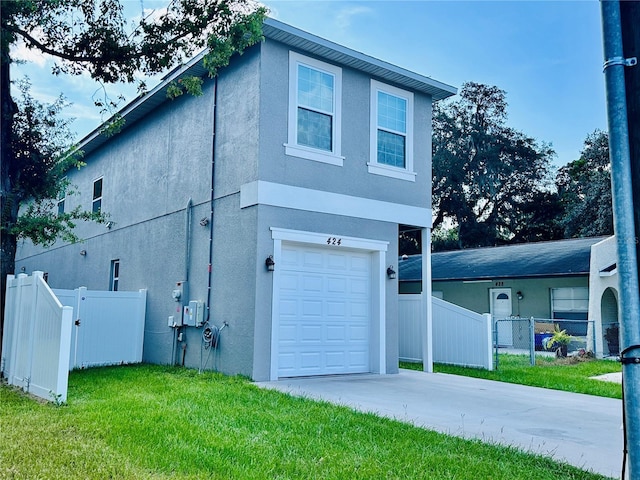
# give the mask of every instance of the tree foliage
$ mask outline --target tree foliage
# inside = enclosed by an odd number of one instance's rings
[[[613,234],[613,223],[611,181],[608,136],[606,132],[596,131],[586,137],[580,158],[569,163],[559,170],[556,180],[557,189],[562,206],[562,216],[560,223],[565,238],[607,235]]]
[[[1,294],[4,299],[6,275],[14,271],[17,239],[24,236],[39,244],[49,244],[59,237],[69,241],[78,240],[72,232],[76,222],[83,220],[101,220],[105,217],[78,209],[58,215],[55,209],[55,200],[62,190],[72,188],[64,179],[64,172],[69,168],[81,166],[80,153],[71,145],[68,125],[58,118],[65,102],[62,98],[50,105],[43,105],[28,96],[28,82],[12,91],[10,69],[15,62],[12,48],[22,42],[26,48],[44,53],[56,61],[52,73],[74,75],[87,74],[98,83],[137,82],[143,91],[146,85],[137,76],[159,73],[182,63],[198,50],[210,47],[204,58],[204,64],[212,76],[229,62],[230,57],[262,39],[262,24],[266,11],[251,0],[170,0],[166,10],[152,12],[132,24],[124,17],[124,1],[116,0],[4,0],[0,9],[1,31],[0,61],[1,143],[1,174],[0,201],[2,205],[0,229],[1,241]],[[180,80],[171,91],[174,97],[184,92],[200,94],[201,79],[187,77]],[[119,103],[106,98],[96,102],[97,107],[111,114]],[[122,118],[115,114],[105,132],[115,134],[122,125]]]
[[[506,125],[507,107],[505,92],[497,87],[470,82],[463,85],[458,100],[434,107],[433,168],[433,204],[435,213],[434,229],[438,227],[447,219],[455,224],[459,248],[494,245],[510,241],[552,236],[539,224],[538,231],[522,229],[527,219],[534,220],[540,213],[531,209],[537,200],[544,197],[552,183],[550,177],[550,162],[555,152],[548,146],[539,144],[532,138]]]

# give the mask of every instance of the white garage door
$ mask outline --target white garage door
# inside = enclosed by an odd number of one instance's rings
[[[278,377],[370,372],[369,345],[371,309],[371,254],[329,247],[305,246],[283,243],[280,264],[278,352]]]

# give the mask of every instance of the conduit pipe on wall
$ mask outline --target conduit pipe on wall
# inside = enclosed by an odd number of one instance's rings
[[[191,234],[192,214],[192,210],[193,204],[191,196],[187,203],[185,211],[185,254],[184,277],[184,281],[188,282],[189,278],[190,269],[191,253]],[[182,300],[189,302],[188,301],[188,298]]]
[[[601,0],[601,9],[603,30],[604,64],[610,151],[614,224],[618,253],[618,261],[620,304],[621,357],[623,364],[623,407],[625,427],[625,448],[629,469],[629,479],[640,480],[640,451],[637,447],[640,443],[640,363],[634,363],[634,358],[640,359],[640,304],[638,280],[635,229],[634,227],[632,182],[624,71],[625,67],[634,65],[633,61],[624,58],[621,29],[620,5],[618,1]],[[623,478],[625,468],[623,462]]]
[[[209,248],[208,271],[207,304],[206,302],[207,314],[206,322],[209,322],[211,318],[211,302],[212,280],[212,267],[213,245],[214,205],[214,192],[216,145],[217,110],[217,101],[218,79],[217,75],[214,79],[213,108],[213,119],[212,142],[211,169],[210,207],[209,230]]]

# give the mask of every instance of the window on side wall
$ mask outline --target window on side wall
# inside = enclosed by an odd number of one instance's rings
[[[119,271],[120,263],[119,259],[111,260],[110,279],[110,286],[109,291],[118,291],[119,275]]]
[[[103,178],[99,178],[93,182],[92,212],[100,212],[101,210],[102,193],[103,185]]]
[[[579,336],[583,336],[587,334],[588,320],[589,294],[588,287],[562,287],[562,288],[551,288],[551,305],[552,317],[561,329],[567,330],[570,335]]]
[[[289,104],[288,141],[285,145],[285,153],[289,155],[341,166],[344,159],[341,155],[341,107],[342,69],[337,67],[290,51],[289,58]]]
[[[371,84],[370,117],[371,132],[370,141],[370,159],[368,167],[370,173],[411,181],[415,181],[415,175],[413,161],[413,107],[414,100],[413,93],[373,80]]]
[[[65,209],[66,191],[66,187],[63,187],[60,191],[58,195],[57,202],[57,209],[58,215],[60,215],[64,213]],[[62,180],[63,184],[67,182],[67,180],[65,176]]]

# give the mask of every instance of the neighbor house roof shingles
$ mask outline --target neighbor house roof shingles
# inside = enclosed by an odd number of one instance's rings
[[[478,248],[436,253],[432,254],[432,281],[463,280],[491,280],[505,278],[524,278],[589,275],[591,246],[607,237],[592,237],[576,239],[521,244],[497,247]],[[400,280],[415,281],[421,279],[421,255],[415,255],[399,261]]]

